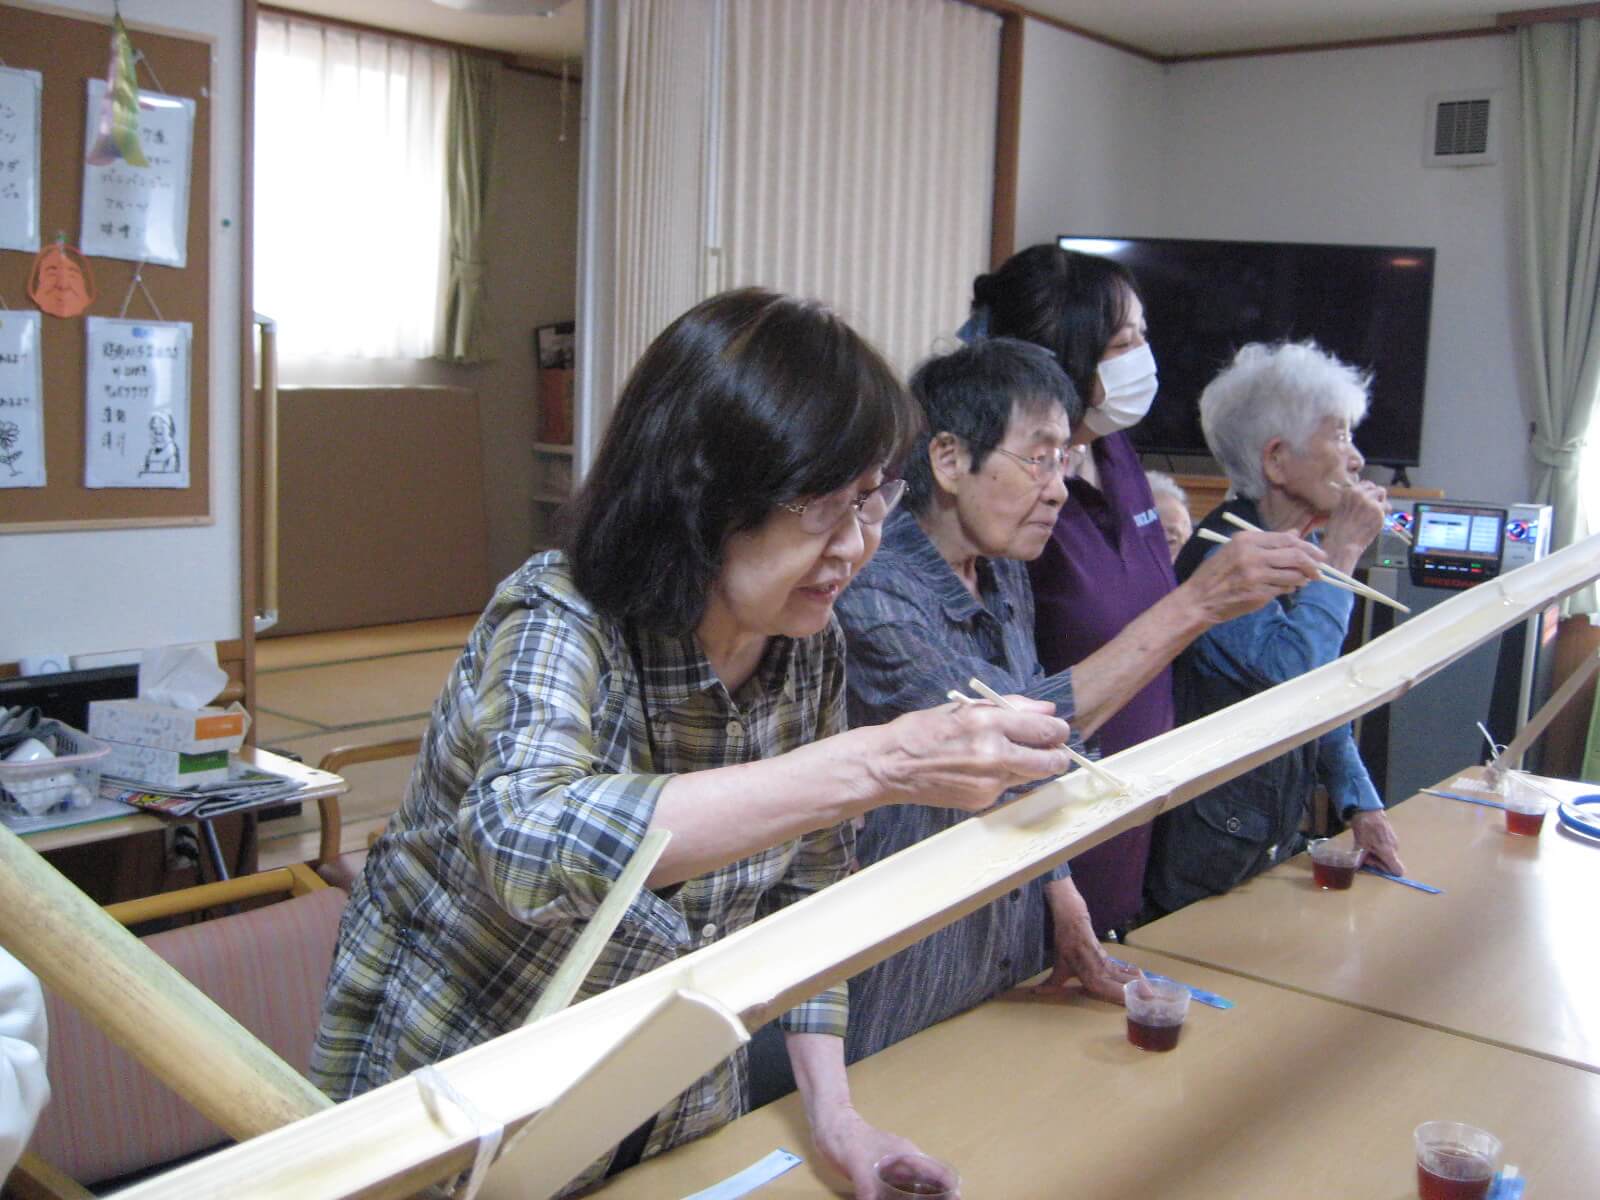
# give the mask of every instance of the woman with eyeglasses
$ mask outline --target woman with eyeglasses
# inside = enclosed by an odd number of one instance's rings
[[[1147,622],[1136,622],[1100,654],[1073,668],[1048,673],[1039,663],[1026,564],[1045,550],[1068,495],[1072,430],[1084,410],[1072,384],[1048,350],[1016,339],[988,339],[923,363],[909,383],[926,425],[906,463],[906,504],[885,521],[881,549],[837,605],[848,652],[847,691],[851,726],[874,726],[938,704],[952,688],[965,693],[974,675],[994,690],[1050,703],[1079,730],[1081,720],[1101,721],[1168,660]],[[852,1062],[1001,993],[1049,967],[1051,991],[1075,981],[1095,997],[1119,1003],[1130,973],[1110,962],[1100,948],[1070,871],[1058,868],[918,942],[850,980],[851,1018],[845,1053]],[[966,820],[972,814],[949,807],[893,804],[868,812],[857,843],[861,862],[870,865]],[[1230,606],[1218,606],[1216,588],[1209,593],[1215,612],[1241,613],[1316,575],[1314,555],[1292,535],[1262,535],[1284,566],[1245,585],[1229,584]],[[781,1060],[761,1044],[757,1061],[761,1099],[785,1090]],[[1204,580],[1180,604],[1208,587]]]
[[[844,876],[853,860],[855,818],[887,802],[982,810],[1007,788],[1065,770],[1068,727],[1039,702],[1019,712],[944,707],[845,733],[844,643],[832,611],[840,592],[871,556],[904,484],[889,475],[917,430],[917,411],[878,354],[821,306],[753,289],[711,298],[678,319],[645,352],[623,390],[595,465],[577,497],[567,549],[537,555],[500,585],[440,695],[402,806],[372,851],[345,913],[313,1059],[313,1079],[337,1100],[353,1096],[518,1027],[648,829],[670,830],[671,843],[582,987],[581,1000],[728,935]],[[850,1178],[859,1197],[873,1196],[872,1163],[910,1143],[869,1126],[850,1105],[842,1058],[848,993],[840,983],[786,1014],[782,1024],[819,1153]],[[717,1067],[569,1185],[569,1191],[736,1118],[747,1104],[744,1052]]]
[[[1084,403],[1083,417],[1073,422],[1069,444],[1074,468],[1044,547],[1029,563],[1038,656],[1046,672],[1075,671],[1074,730],[1107,756],[1166,731],[1175,725],[1170,663],[1192,640],[1209,628],[1315,578],[1314,551],[1283,535],[1271,544],[1247,537],[1214,558],[1219,570],[1197,575],[1178,590],[1156,505],[1128,432],[1148,411],[1157,389],[1156,365],[1146,340],[1143,306],[1130,272],[1112,260],[1038,244],[1016,254],[996,271],[974,280],[972,317],[962,335],[1016,338],[1039,345],[1053,354]],[[1137,826],[1071,860],[1072,873],[1098,936],[1125,930],[1139,915],[1152,830]]]

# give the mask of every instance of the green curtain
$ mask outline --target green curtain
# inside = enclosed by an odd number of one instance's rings
[[[1590,782],[1600,783],[1600,688],[1597,689],[1589,727],[1586,754],[1579,775],[1580,779]]]
[[[484,361],[483,336],[485,293],[484,222],[489,185],[496,113],[496,93],[501,65],[483,56],[458,50],[451,52],[446,138],[446,219],[448,227],[448,252],[442,287],[437,359],[457,364]]]
[[[1589,532],[1580,485],[1586,438],[1592,429],[1600,395],[1600,189],[1600,18],[1532,24],[1519,29],[1524,147],[1525,283],[1529,310],[1535,432],[1531,451],[1538,465],[1536,496],[1554,506],[1554,549],[1569,545]],[[1593,585],[1568,602],[1568,613],[1600,612]]]

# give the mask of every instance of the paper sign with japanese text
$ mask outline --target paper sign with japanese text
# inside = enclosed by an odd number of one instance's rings
[[[0,249],[36,251],[40,248],[40,135],[42,75],[36,71],[0,67]]]
[[[195,101],[146,91],[140,92],[139,133],[148,166],[134,167],[119,159],[102,166],[85,165],[79,246],[83,254],[185,267]],[[95,116],[99,111],[106,81],[96,78],[88,82],[90,118],[86,130],[86,147],[95,140]]]
[[[85,486],[89,488],[189,488],[191,327],[188,322],[154,322],[88,317],[85,431]]]
[[[39,312],[0,310],[0,488],[38,488],[46,485],[44,428],[40,344],[41,318]]]

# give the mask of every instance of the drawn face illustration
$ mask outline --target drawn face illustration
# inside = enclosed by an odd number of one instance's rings
[[[150,418],[149,425],[152,448],[157,451],[164,451],[171,445],[173,432],[173,419],[169,414],[157,413]]]
[[[29,293],[44,313],[61,318],[76,317],[85,311],[93,299],[91,287],[82,270],[63,246],[57,244],[46,247],[37,258],[29,289]]]

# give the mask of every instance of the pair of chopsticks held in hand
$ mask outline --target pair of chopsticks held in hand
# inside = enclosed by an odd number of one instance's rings
[[[1079,766],[1088,770],[1098,778],[1119,791],[1126,791],[1126,786],[1122,781],[1068,745],[1064,747],[1070,759]],[[1015,711],[1017,706],[976,677],[971,677],[967,684],[986,700],[1000,707]],[[947,698],[959,704],[975,704],[980,702],[952,688],[947,694]]]
[[[1319,570],[1324,581],[1407,614],[1411,612],[1409,607],[1362,583],[1353,577],[1327,564],[1319,564]],[[1259,533],[1266,531],[1233,513],[1223,513],[1223,519],[1241,530]],[[1228,536],[1203,527],[1197,533],[1202,539],[1225,545],[1232,539]]]

